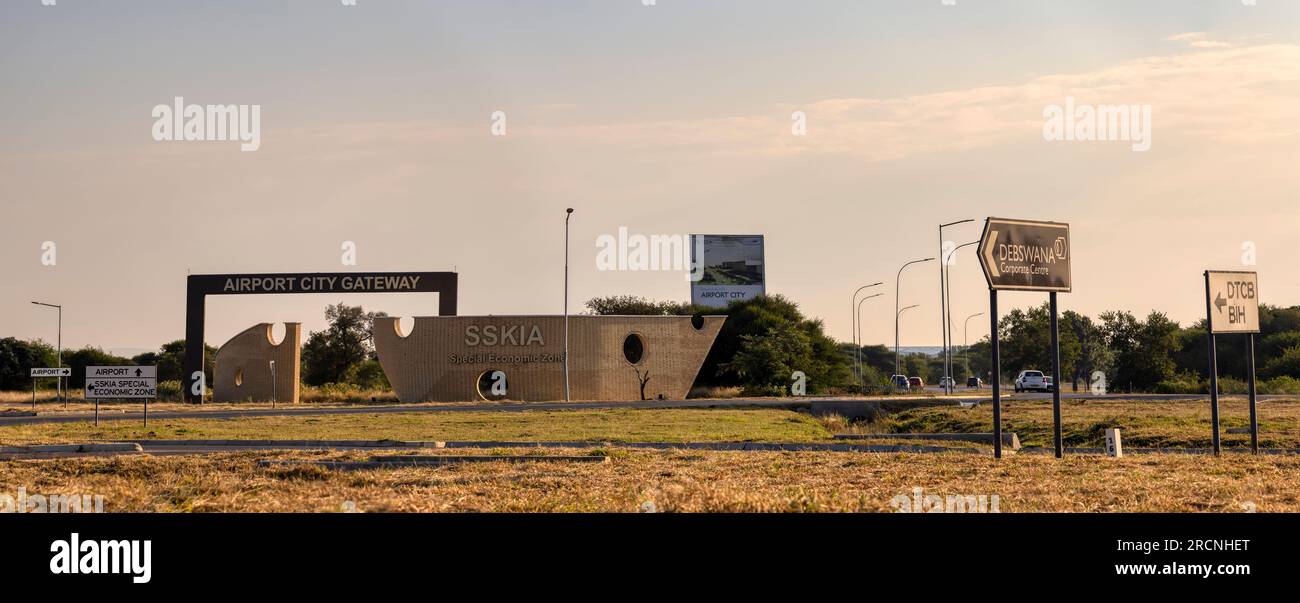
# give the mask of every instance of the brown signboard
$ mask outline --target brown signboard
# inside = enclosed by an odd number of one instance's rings
[[[1068,292],[1072,290],[1070,258],[1070,242],[1069,225],[1065,223],[997,218],[989,217],[986,222],[979,246],[979,259],[990,288],[996,290],[1010,290]]]

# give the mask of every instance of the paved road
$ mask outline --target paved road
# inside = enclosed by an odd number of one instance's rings
[[[553,403],[490,403],[474,404],[319,407],[307,406],[226,410],[161,411],[150,412],[150,419],[234,419],[248,417],[344,415],[368,414],[459,412],[489,411],[518,412],[556,410],[725,408],[759,408],[792,409],[806,407],[816,400],[838,399],[842,400],[851,398],[810,398],[763,399],[744,398],[665,401],[633,401]],[[1188,401],[1208,400],[1208,395],[1168,394],[1119,394],[1100,396],[1084,393],[1062,392],[1062,398],[1069,400],[1123,400]],[[93,420],[93,411],[34,416],[0,416],[0,426],[81,422]],[[977,390],[966,389],[950,396],[936,395],[932,392],[925,396],[895,396],[870,399],[886,401],[929,401],[937,403],[978,400],[984,403],[992,402],[989,389]],[[100,412],[100,421],[140,421],[143,417],[141,412]],[[1051,400],[1051,393],[1004,394],[1003,400]],[[1259,400],[1296,398],[1283,395],[1260,395]],[[1244,396],[1220,396],[1225,399]]]

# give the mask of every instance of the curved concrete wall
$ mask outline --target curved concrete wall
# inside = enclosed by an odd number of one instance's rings
[[[217,402],[244,401],[270,401],[273,395],[278,402],[297,403],[299,399],[301,360],[301,323],[286,323],[285,337],[278,345],[272,340],[272,323],[260,323],[238,334],[221,346],[216,355],[214,373],[213,400]],[[269,362],[275,360],[275,383],[273,387]]]
[[[481,400],[478,388],[480,375],[493,370],[505,371],[508,391],[505,399],[529,401],[563,400],[564,394],[563,352],[564,348],[564,316],[436,316],[416,318],[410,335],[402,336],[396,316],[375,319],[374,344],[385,374],[402,402]],[[639,400],[641,396],[639,376],[649,371],[645,392],[646,398],[682,399],[686,396],[726,317],[706,316],[700,329],[694,327],[690,316],[581,316],[569,317],[571,400]],[[644,355],[636,365],[625,359],[623,348],[626,337],[635,332],[643,341]]]

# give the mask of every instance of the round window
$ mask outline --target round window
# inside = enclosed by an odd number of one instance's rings
[[[644,342],[642,338],[639,334],[633,333],[627,336],[623,343],[623,353],[626,360],[633,365],[640,363],[644,355]]]
[[[503,371],[495,369],[489,369],[480,374],[477,380],[477,392],[484,400],[493,401],[503,400],[508,396],[508,387],[506,374]]]

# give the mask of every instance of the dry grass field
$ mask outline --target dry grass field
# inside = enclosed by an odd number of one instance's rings
[[[1121,428],[1125,447],[1209,447],[1211,443],[1211,417],[1209,401],[1062,400],[1063,441],[1069,447],[1104,447],[1105,429]],[[992,410],[990,405],[984,404],[976,408],[964,409],[953,406],[914,407],[889,415],[882,421],[871,426],[872,430],[914,432],[954,432],[991,431]],[[1052,411],[1050,399],[1003,402],[1003,430],[1016,432],[1026,447],[1052,447]],[[1300,448],[1300,400],[1264,400],[1258,404],[1261,447]],[[1230,429],[1235,431],[1249,429],[1249,414],[1247,402],[1239,397],[1220,402],[1221,434],[1224,447],[1249,447],[1249,433],[1227,433]]]
[[[1118,459],[1079,455],[1059,461],[1046,455],[1018,455],[1000,460],[969,454],[893,454],[802,452],[709,452],[592,450],[613,457],[606,464],[524,463],[500,462],[339,472],[310,466],[258,467],[258,459],[366,459],[363,452],[238,452],[207,456],[144,456],[0,462],[0,494],[13,493],[20,484],[29,493],[103,495],[107,512],[418,512],[634,512],[648,510],[680,512],[892,511],[891,498],[913,495],[918,487],[924,495],[998,497],[999,512],[1300,512],[1300,457],[1231,455],[1220,458],[1180,455],[1146,455]],[[583,454],[579,451],[527,449],[483,452],[534,454]]]

